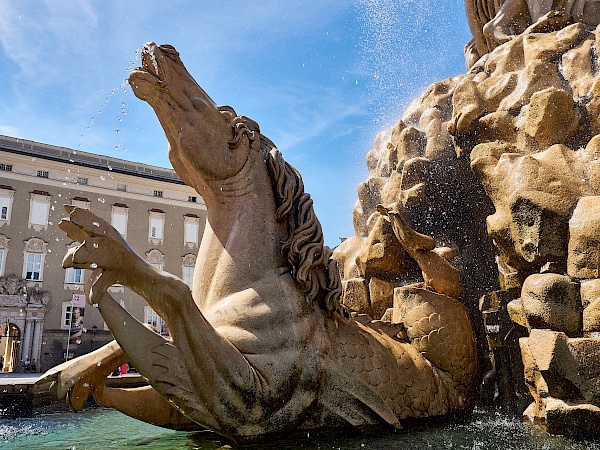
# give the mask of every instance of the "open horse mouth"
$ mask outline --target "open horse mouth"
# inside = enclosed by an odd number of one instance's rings
[[[168,78],[168,71],[165,67],[163,59],[171,57],[178,58],[178,53],[172,46],[166,45],[159,46],[152,42],[144,44],[142,48],[141,55],[141,66],[133,69],[129,75],[129,83],[136,95],[144,101],[144,93],[148,87],[157,87],[166,82]]]

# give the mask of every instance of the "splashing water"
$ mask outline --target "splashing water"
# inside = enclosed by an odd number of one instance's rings
[[[117,86],[111,89],[102,102],[95,114],[91,117],[87,126],[86,130],[90,131],[95,124],[97,119],[105,110],[115,95],[128,95],[128,83],[127,78],[124,78],[122,82]],[[119,135],[123,133],[122,126],[124,122],[124,117],[128,114],[127,103],[124,101],[120,101],[118,115],[113,124],[115,133]],[[131,59],[126,68],[127,73],[131,72],[139,63],[142,49],[138,48],[135,52],[135,57]],[[85,134],[81,134],[80,139],[79,148],[83,148],[85,136]],[[115,145],[115,151],[122,147],[124,143],[120,142]]]
[[[456,70],[464,70],[463,47],[466,41],[456,40],[456,28],[464,25],[465,33],[469,33],[462,2],[433,2],[429,0],[356,0],[361,35],[358,47],[362,57],[362,72],[367,74],[365,81],[368,86],[368,103],[374,119],[379,127],[391,125],[399,119],[403,110],[432,83],[459,73],[448,73],[449,69]],[[448,48],[452,48],[456,51],[449,55]],[[448,59],[458,57],[458,62]]]

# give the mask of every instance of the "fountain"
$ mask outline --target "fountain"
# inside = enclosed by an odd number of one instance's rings
[[[254,122],[228,107],[217,107],[184,68],[174,47],[147,44],[142,55],[143,66],[129,77],[134,93],[153,107],[169,140],[169,157],[180,176],[206,199],[210,225],[201,250],[193,294],[182,282],[145,264],[110,225],[84,209],[72,208],[60,228],[81,245],[67,253],[63,265],[94,270],[87,297],[99,309],[117,340],[97,351],[51,369],[40,381],[54,381],[56,393],[78,411],[92,393],[98,402],[149,423],[177,430],[209,429],[233,441],[247,442],[312,436],[334,429],[371,430],[371,447],[397,446],[407,436],[428,445],[459,445],[479,421],[498,431],[497,417],[472,408],[476,402],[521,414],[528,421],[556,434],[585,435],[598,433],[600,345],[597,242],[594,237],[599,221],[598,140],[600,100],[594,2],[566,3],[556,12],[542,9],[539,2],[507,0],[491,18],[469,16],[475,39],[465,49],[468,73],[432,84],[391,130],[382,132],[367,156],[369,178],[359,185],[354,215],[354,234],[332,252],[324,246],[320,227],[300,178]],[[133,320],[105,290],[116,282],[138,291],[165,320],[174,339],[170,342]],[[142,390],[124,391],[105,388],[104,377],[129,358],[151,384]],[[549,438],[511,420],[504,447],[526,447],[514,429],[542,442]],[[548,445],[588,449],[593,442],[561,438]],[[417,423],[431,425],[431,438],[415,430],[397,431]],[[451,424],[436,425],[431,417],[445,417]],[[458,428],[461,438],[447,438]]]

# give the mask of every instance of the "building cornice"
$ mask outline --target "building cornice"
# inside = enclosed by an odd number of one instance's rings
[[[84,167],[101,170],[164,182],[182,185],[186,184],[178,176],[174,170],[120,159],[46,144],[0,135],[0,151],[59,162],[78,167]]]

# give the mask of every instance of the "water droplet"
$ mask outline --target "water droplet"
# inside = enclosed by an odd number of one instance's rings
[[[100,360],[97,364],[98,368],[99,367],[103,364],[102,363]]]
[[[83,385],[82,386],[86,388],[90,386],[89,383],[83,383]]]
[[[90,266],[90,268],[95,269],[99,266],[95,263],[91,263]]]
[[[100,225],[99,222],[93,222],[92,224],[97,227],[101,226]]]
[[[98,198],[98,201],[101,203],[105,203],[105,199],[103,198]]]
[[[92,306],[95,308],[98,308],[98,303],[94,303]]]
[[[103,181],[107,180],[106,179],[106,177],[102,175],[101,177],[100,175],[100,179]]]
[[[110,166],[107,167],[109,171],[112,171],[112,166],[108,165]]]
[[[99,247],[98,243],[93,243],[93,247],[95,248],[99,248]]]

